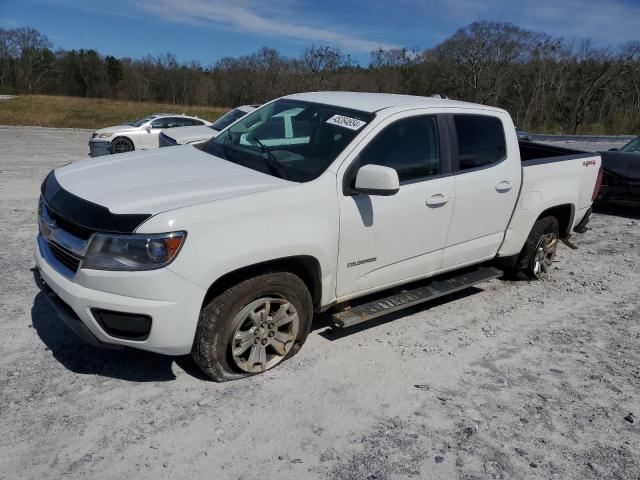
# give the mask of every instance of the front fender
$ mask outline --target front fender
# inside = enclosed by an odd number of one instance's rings
[[[338,241],[338,213],[335,177],[330,172],[311,182],[287,186],[277,189],[177,209],[155,215],[136,230],[145,233],[187,230],[187,238],[177,258],[168,268],[205,289],[226,274],[247,266],[292,256],[311,256],[319,262],[322,275],[322,306],[331,303],[335,298],[335,276]]]

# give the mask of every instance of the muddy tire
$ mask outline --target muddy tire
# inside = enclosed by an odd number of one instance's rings
[[[311,295],[303,281],[296,275],[286,272],[280,272],[260,275],[243,281],[225,290],[210,300],[201,311],[192,349],[192,357],[205,374],[214,380],[220,382],[242,378],[269,370],[295,354],[305,341],[310,329],[313,312]]]
[[[132,151],[135,149],[132,141],[125,137],[118,137],[112,141],[111,149],[113,153],[124,153]]]
[[[559,239],[559,221],[554,217],[550,216],[538,219],[535,223],[517,260],[513,273],[516,277],[532,279],[539,279],[546,276],[555,257],[556,252]]]

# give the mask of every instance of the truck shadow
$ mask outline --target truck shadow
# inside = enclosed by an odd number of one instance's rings
[[[461,299],[484,291],[480,288],[474,287],[470,287],[464,290],[450,294],[440,298],[410,307],[372,319],[345,329],[338,328],[331,321],[332,310],[325,312],[316,316],[311,330],[318,333],[321,337],[331,341],[335,341],[385,324],[401,318]]]
[[[51,306],[42,293],[38,293],[35,298],[31,310],[32,323],[36,332],[45,345],[51,352],[56,360],[69,370],[79,374],[96,375],[137,382],[147,382],[170,381],[176,378],[171,367],[174,362],[187,373],[197,378],[204,378],[190,357],[172,357],[128,348],[113,350],[100,349],[87,344],[73,333],[59,320]]]
[[[177,379],[172,368],[174,363],[187,374],[199,380],[210,381],[201,371],[190,356],[173,357],[129,348],[106,350],[88,345],[67,328],[59,319],[42,293],[37,293],[31,309],[32,324],[37,334],[56,359],[67,369],[75,373],[89,375],[97,375],[117,379],[138,382],[148,382],[171,381]],[[462,291],[373,319],[343,330],[331,323],[331,311],[314,316],[312,331],[329,341],[335,341],[413,314],[420,312],[482,292],[481,288],[471,287]]]

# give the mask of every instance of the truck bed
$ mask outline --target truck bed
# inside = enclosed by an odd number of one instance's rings
[[[524,141],[518,141],[522,166],[532,166],[547,163],[551,163],[575,159],[592,157],[594,153],[562,147],[539,143]]]
[[[552,208],[568,209],[569,219],[566,225],[561,225],[561,234],[568,235],[577,224],[587,215],[592,203],[592,198],[601,162],[600,154],[593,152],[588,152],[531,142],[519,141],[522,169],[522,181],[519,197],[506,233],[504,241],[499,251],[499,256],[508,257],[519,253],[533,225],[540,213]]]

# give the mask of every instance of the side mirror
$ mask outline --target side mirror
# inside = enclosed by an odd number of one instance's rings
[[[148,126],[145,127],[145,131],[148,133],[150,133],[152,128],[149,124]]]
[[[619,151],[619,148],[610,148],[609,151]]]
[[[389,196],[396,194],[399,190],[399,178],[396,170],[392,168],[378,165],[365,165],[358,170],[355,183],[355,191],[369,195]]]

